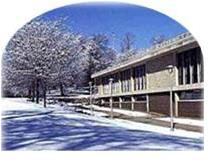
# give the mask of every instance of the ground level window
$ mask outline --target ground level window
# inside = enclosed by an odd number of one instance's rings
[[[200,100],[204,99],[203,91],[201,90],[194,90],[192,91],[184,91],[179,93],[179,99],[182,100],[198,100],[196,99]]]
[[[146,101],[146,95],[140,95],[138,96],[134,96],[135,101]]]

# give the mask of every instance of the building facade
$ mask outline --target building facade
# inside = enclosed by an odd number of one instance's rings
[[[184,33],[174,38],[157,45],[144,51],[142,55],[139,54],[122,63],[93,74],[92,78],[99,91],[95,98],[101,101],[101,105],[108,106],[112,98],[114,108],[117,108],[131,110],[154,113],[165,115],[170,115],[170,103],[171,105],[170,95],[172,95],[173,115],[177,117],[188,117],[203,118],[203,106],[204,101],[203,94],[203,58],[201,50],[197,42],[190,33]],[[109,78],[113,79],[112,85],[109,84]]]

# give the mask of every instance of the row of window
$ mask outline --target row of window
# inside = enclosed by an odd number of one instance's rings
[[[177,58],[178,66],[178,80],[179,85],[191,84],[196,83],[203,82],[203,60],[200,48],[195,48],[190,50],[189,50],[182,53],[178,54]]]
[[[204,94],[202,90],[194,90],[192,91],[183,91],[179,93],[179,99],[182,100],[194,100],[199,99],[200,100],[204,99]]]
[[[145,65],[141,65],[134,68],[132,70],[130,69],[125,70],[119,73],[116,73],[110,76],[103,77],[102,79],[103,89],[103,93],[105,94],[109,94],[110,92],[109,79],[112,78],[113,78],[112,89],[112,94],[119,93],[121,88],[121,92],[123,92],[123,93],[132,91],[131,74],[133,77],[133,81],[134,85],[133,87],[134,91],[139,90],[147,89],[146,88],[146,70]],[[120,85],[121,83],[121,87],[120,89]]]
[[[109,94],[110,92],[109,79],[113,78],[112,88],[112,92],[113,94],[120,93],[120,89],[122,93],[128,92],[135,91],[147,89],[146,76],[146,65],[144,64],[133,68],[125,70],[119,73],[116,73],[102,78],[103,90],[103,94]],[[202,54],[200,48],[195,48],[178,54],[177,57],[178,78],[178,80],[179,85],[191,84],[195,83],[199,83],[204,81],[203,76],[203,61]]]

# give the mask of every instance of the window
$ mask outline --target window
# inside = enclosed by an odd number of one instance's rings
[[[139,95],[134,97],[135,99],[135,101],[146,101],[146,95]]]
[[[202,90],[195,90],[193,91],[184,91],[179,93],[179,96],[180,100],[193,100],[200,99],[198,100],[204,99],[203,92]]]
[[[127,92],[131,91],[131,72],[129,68],[128,70],[122,71],[121,74],[121,81],[122,85],[121,86],[122,92]]]
[[[204,72],[203,68],[204,70],[203,65],[203,57],[201,53],[200,55],[201,51],[199,47],[197,50],[198,55],[197,53],[197,62],[199,73],[198,78],[199,76],[199,82],[203,82],[204,80]]]
[[[133,69],[134,86],[134,90],[139,90],[146,89],[146,70],[145,65],[140,65],[142,66],[138,66]]]
[[[113,94],[118,93],[119,93],[119,76],[117,72],[116,74],[112,75],[113,80],[112,87],[112,92]]]
[[[189,68],[190,64],[190,56],[189,52],[185,52],[184,59],[185,74],[185,84],[190,84],[190,66]]]
[[[178,76],[179,84],[183,84],[183,54],[179,54],[178,57],[178,67],[179,65],[178,70]]]
[[[122,97],[123,102],[131,102],[131,97],[129,96],[126,96]]]
[[[179,85],[189,84],[203,82],[203,61],[201,52],[200,48],[195,48],[178,54],[177,56],[178,80]]]
[[[104,77],[102,78],[103,88],[103,93],[105,94],[109,94],[109,76]]]
[[[193,73],[192,76],[193,83],[197,83],[198,82],[197,69],[197,54],[194,54],[192,51],[191,55],[192,53],[191,58],[191,65]]]

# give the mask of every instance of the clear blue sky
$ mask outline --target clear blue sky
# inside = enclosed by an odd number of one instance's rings
[[[53,10],[46,13],[41,16],[51,19],[55,19],[61,16],[68,16],[69,18],[65,23],[70,26],[73,31],[76,32],[82,33],[86,35],[91,35],[100,33],[107,34],[110,38],[114,32],[115,38],[114,42],[116,48],[119,49],[122,37],[126,32],[130,32],[136,36],[135,47],[140,48],[145,48],[150,47],[150,42],[151,38],[156,36],[163,35],[167,38],[173,37],[179,34],[187,31],[186,29],[174,20],[167,16],[153,10],[139,6],[125,4],[115,3],[86,3],[82,4],[71,5]]]

